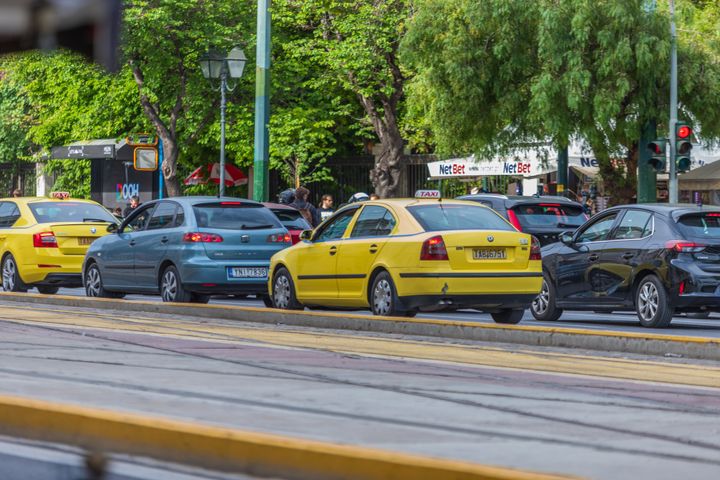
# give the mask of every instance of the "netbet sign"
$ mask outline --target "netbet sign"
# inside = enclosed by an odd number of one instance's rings
[[[466,175],[466,164],[451,163],[453,164],[444,164],[440,165],[440,175],[455,176]]]

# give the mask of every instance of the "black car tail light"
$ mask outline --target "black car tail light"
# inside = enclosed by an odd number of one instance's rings
[[[531,238],[531,244],[530,255],[529,260],[542,260],[541,251],[541,245],[538,239],[534,235]]]
[[[703,251],[707,246],[703,244],[681,240],[670,240],[665,243],[665,247],[668,249],[673,250],[679,253],[697,253]]]

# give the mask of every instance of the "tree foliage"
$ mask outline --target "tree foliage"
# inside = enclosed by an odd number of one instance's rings
[[[566,144],[571,137],[581,138],[592,147],[608,190],[620,201],[629,201],[635,188],[638,144],[641,128],[648,120],[659,119],[659,130],[667,130],[669,90],[669,20],[664,9],[649,13],[645,0],[540,0],[533,2],[518,0],[420,0],[404,46],[407,57],[420,74],[411,89],[413,108],[421,110],[436,127],[435,133],[442,150],[479,152],[493,150],[532,138],[540,140],[550,139],[557,145]],[[679,47],[680,83],[679,92],[681,115],[702,125],[703,135],[708,138],[720,137],[720,65],[713,45],[682,34],[682,26]],[[617,158],[627,167],[618,169]]]

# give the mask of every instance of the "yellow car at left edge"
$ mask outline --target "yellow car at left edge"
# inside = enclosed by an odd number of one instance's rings
[[[108,224],[117,223],[117,219],[101,205],[93,201],[69,198],[65,195],[57,195],[56,198],[32,197],[0,199],[0,253],[3,291],[22,292],[34,287],[41,293],[54,294],[61,287],[82,287],[81,269],[86,251],[95,239],[107,234]]]

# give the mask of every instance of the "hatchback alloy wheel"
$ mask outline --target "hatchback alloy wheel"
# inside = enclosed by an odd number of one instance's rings
[[[638,311],[642,319],[648,322],[653,320],[658,310],[659,297],[657,288],[653,283],[649,282],[643,284],[638,297]]]
[[[543,315],[547,312],[549,305],[550,297],[549,288],[547,283],[545,279],[543,279],[541,291],[537,297],[533,300],[531,308],[532,308],[532,311],[538,315]]]
[[[173,269],[169,269],[164,273],[161,285],[161,296],[164,302],[173,302],[176,300],[178,292],[178,280],[175,272]]]
[[[657,276],[653,275],[648,275],[642,279],[637,288],[635,296],[635,302],[636,312],[642,326],[653,328],[661,328],[666,327],[671,323],[674,310],[670,303],[668,295],[663,284]]]
[[[86,290],[86,295],[89,297],[100,297],[102,286],[99,269],[96,265],[92,265],[88,270],[86,274],[85,282]]]

